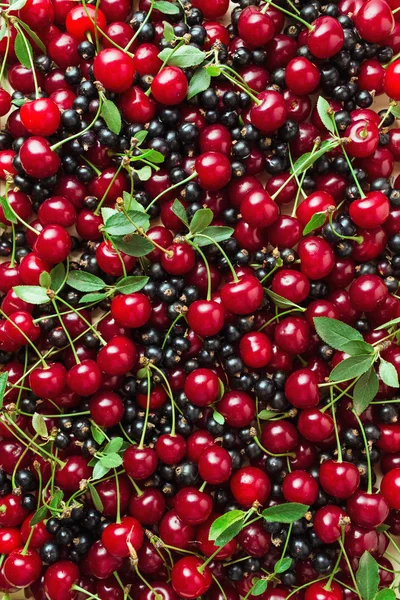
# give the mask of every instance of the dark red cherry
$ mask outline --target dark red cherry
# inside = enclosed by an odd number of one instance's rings
[[[140,448],[136,446],[130,446],[125,452],[123,457],[124,467],[128,475],[134,479],[140,480],[142,479],[146,479],[153,474],[157,467],[158,459],[155,450],[148,448]]]
[[[101,537],[102,542],[107,552],[113,556],[120,557],[127,557],[132,555],[132,548],[137,552],[140,548],[144,539],[144,533],[141,524],[134,517],[126,516],[122,518],[120,523],[110,523],[103,531]]]
[[[249,314],[260,308],[264,294],[261,283],[253,276],[247,274],[236,282],[234,281],[224,285],[221,290],[221,299],[226,310],[234,314]]]
[[[325,492],[336,498],[344,499],[349,498],[355,493],[359,486],[360,480],[360,474],[357,468],[354,464],[347,462],[339,462],[332,460],[327,460],[320,465],[320,483]]]
[[[368,0],[360,8],[355,17],[355,24],[359,33],[366,41],[374,43],[382,43],[391,32],[394,26],[394,17],[391,9],[388,3],[383,0]]]
[[[337,19],[329,16],[321,16],[312,23],[312,30],[308,32],[307,42],[309,49],[314,56],[321,59],[326,59],[336,54],[342,49],[344,42],[344,34],[343,29]]]
[[[237,502],[242,506],[249,508],[255,503],[262,505],[265,504],[270,494],[271,486],[268,476],[260,468],[249,466],[247,467],[243,467],[236,471],[232,477],[230,483],[231,492]]]
[[[208,566],[203,567],[203,561],[195,556],[187,556],[177,561],[171,572],[171,579],[172,587],[179,596],[186,599],[191,600],[206,593],[210,587],[212,582],[212,577],[211,572]]]
[[[286,104],[281,94],[273,90],[267,90],[260,93],[257,97],[259,104],[254,105],[250,112],[251,121],[264,135],[272,132],[283,125],[287,116],[287,111]]]
[[[21,145],[19,156],[23,167],[26,173],[32,177],[42,179],[53,176],[59,169],[61,162],[59,156],[50,148],[50,144],[45,138],[37,136],[31,136]]]

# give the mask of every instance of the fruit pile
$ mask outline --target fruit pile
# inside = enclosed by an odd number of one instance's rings
[[[0,205],[0,587],[5,599],[20,589],[33,600],[395,600],[400,580],[400,399],[400,178],[391,177],[400,153],[400,105],[400,0],[236,0],[227,25],[228,0],[140,0],[136,7],[128,0],[11,0],[0,6],[0,112],[5,124],[0,133],[0,174],[4,190]],[[376,113],[373,98],[386,93],[387,109]]]

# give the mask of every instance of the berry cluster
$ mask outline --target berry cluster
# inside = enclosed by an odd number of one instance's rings
[[[400,553],[400,401],[397,397],[400,372],[400,180],[391,177],[400,153],[400,107],[400,0],[236,0],[227,26],[228,0],[140,0],[135,8],[129,0],[12,0],[2,5],[0,17],[0,114],[7,122],[0,134],[0,175],[5,190],[0,203],[0,591],[7,595],[21,589],[33,600],[395,600],[400,572],[389,543]],[[374,97],[387,93],[388,110],[374,111]],[[378,482],[375,466],[384,474]]]

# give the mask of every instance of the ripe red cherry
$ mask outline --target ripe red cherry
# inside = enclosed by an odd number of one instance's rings
[[[20,19],[35,31],[45,32],[51,26],[54,20],[55,15],[55,11],[51,0],[27,0],[23,7],[19,10],[18,15]]]
[[[240,211],[244,220],[251,225],[259,227],[267,227],[273,224],[279,216],[279,209],[276,203],[273,201],[268,193],[262,189],[257,189],[249,192],[244,198],[240,206]]]
[[[180,463],[186,453],[186,441],[184,437],[178,434],[173,435],[171,434],[163,434],[157,440],[155,448],[158,456],[163,463],[171,465]]]
[[[275,274],[273,278],[271,287],[273,292],[297,304],[301,303],[303,301],[308,297],[310,289],[310,284],[308,279],[303,273],[289,269],[282,269]]]
[[[346,130],[345,135],[350,140],[348,144],[346,144],[346,149],[349,154],[357,158],[364,158],[374,153],[379,143],[379,131],[377,126],[374,122],[360,120],[351,124]]]
[[[69,34],[73,36],[80,41],[85,41],[88,32],[94,37],[95,35],[95,25],[99,35],[105,30],[107,23],[103,12],[99,9],[91,5],[85,7],[81,6],[77,6],[71,9],[67,16],[65,23],[65,26]]]
[[[206,152],[197,157],[195,163],[195,169],[197,173],[200,185],[204,190],[211,191],[216,191],[228,184],[231,178],[231,164],[227,156],[219,152]]]
[[[253,398],[247,393],[236,390],[232,390],[225,393],[218,404],[218,410],[224,417],[228,425],[235,428],[241,428],[249,426],[255,418],[256,408]]]
[[[11,105],[11,96],[6,90],[2,89],[0,89],[0,116],[4,116],[9,112]]]
[[[400,509],[400,468],[395,468],[385,474],[382,480],[381,485],[381,492],[383,496],[391,508],[398,510]]]
[[[260,103],[253,106],[250,112],[250,117],[251,121],[264,135],[272,132],[283,125],[285,123],[287,116],[287,110],[285,101],[280,93],[273,90],[267,90],[258,94],[257,98]]]
[[[271,342],[265,334],[261,332],[251,332],[244,334],[240,341],[239,348],[240,355],[246,365],[246,366],[257,369],[266,366],[272,358],[272,349]]]
[[[38,216],[40,222],[43,225],[57,224],[65,228],[70,227],[75,224],[76,218],[76,210],[74,204],[68,199],[61,196],[54,196],[44,201],[39,207]]]
[[[343,499],[348,498],[354,494],[358,488],[360,483],[360,474],[357,468],[354,464],[347,462],[337,462],[333,460],[327,460],[321,464],[319,478],[320,476],[320,484],[326,493],[336,498]]]
[[[1,504],[2,510],[0,513],[0,526],[15,527],[20,525],[28,515],[28,513],[21,505],[21,497],[10,494],[1,498]],[[12,445],[11,449],[15,453],[16,448]],[[12,475],[13,470],[6,469]],[[3,454],[4,452],[4,444],[3,446]]]
[[[314,372],[307,368],[303,368],[292,372],[285,384],[285,395],[290,403],[297,408],[311,408],[317,406],[320,399],[319,395],[318,380],[317,376]]]
[[[123,458],[124,468],[129,476],[136,480],[146,479],[152,475],[157,468],[158,458],[154,449],[150,448],[140,448],[136,446],[131,446],[125,451]]]
[[[224,310],[220,303],[212,300],[198,300],[191,304],[187,313],[187,320],[190,327],[196,334],[207,337],[216,335],[222,328],[224,324]]]
[[[17,528],[5,527],[0,529],[0,552],[3,554],[9,554],[18,548],[22,545],[22,539],[20,530]]]
[[[252,507],[255,502],[263,506],[269,497],[271,486],[268,476],[260,468],[249,466],[247,467],[243,467],[236,471],[232,477],[230,483],[230,489],[236,501],[242,506],[246,508]]]
[[[385,300],[388,295],[388,289],[382,279],[376,275],[371,275],[365,274],[354,280],[349,290],[352,306],[358,310],[369,312],[374,311]]]
[[[112,523],[103,530],[101,537],[103,545],[109,554],[119,557],[128,557],[131,553],[131,546],[136,551],[138,551],[142,545],[144,538],[144,533],[141,524],[134,518],[130,516],[126,516],[122,518],[120,523]]]
[[[221,290],[221,296],[222,302],[227,311],[236,314],[249,314],[260,308],[264,295],[263,287],[259,281],[253,275],[246,275],[241,277],[238,282],[233,281],[225,284]]]
[[[13,313],[5,323],[4,326],[4,331],[8,337],[18,345],[24,345],[28,343],[28,340],[33,341],[37,340],[40,334],[40,327],[34,324],[32,315],[24,311],[18,311]]]
[[[328,587],[327,581],[320,581],[313,583],[307,587],[304,596],[305,600],[342,600],[343,596],[342,588],[337,582],[331,581]]]
[[[145,588],[141,593],[138,600],[179,600],[177,596],[170,585],[162,581],[152,581],[151,585],[151,589],[145,587]],[[120,591],[122,589],[118,588]]]
[[[229,479],[232,472],[232,460],[227,450],[216,445],[214,445],[204,449],[201,455],[198,463],[199,473],[203,480],[212,485],[220,485]]]
[[[394,17],[391,9],[388,3],[383,0],[369,0],[363,4],[355,16],[355,25],[362,38],[369,42],[376,43],[381,43],[389,36],[394,26]]]
[[[179,596],[185,599],[191,600],[206,593],[210,587],[212,582],[212,575],[208,566],[203,567],[203,561],[199,558],[195,556],[186,556],[174,564],[171,573],[171,579],[172,587]]]
[[[66,459],[64,467],[57,469],[55,476],[55,481],[58,486],[65,491],[70,492],[75,492],[79,489],[80,481],[89,479],[92,473],[92,468],[88,466],[88,460],[81,456],[71,456]]]
[[[320,80],[320,70],[310,61],[304,57],[296,57],[291,60],[287,66],[285,72],[285,77],[286,85],[290,91],[300,96],[309,94],[315,91],[318,87]]]
[[[107,275],[119,276],[123,275],[123,270],[121,262],[121,257],[127,271],[132,269],[136,262],[136,258],[128,255],[122,252],[117,253],[116,251],[109,242],[101,242],[96,250],[96,258],[99,266]]]
[[[47,368],[38,367],[31,372],[29,376],[29,384],[32,390],[38,397],[42,397],[48,399],[55,399],[64,391],[66,384],[67,376],[67,372],[64,366],[60,363],[49,363]]]
[[[366,551],[374,553],[378,549],[379,539],[377,531],[373,529],[365,529],[352,524],[349,530],[346,534],[345,542],[348,553],[351,558],[360,558],[364,553]]]
[[[314,280],[320,279],[326,277],[330,273],[334,266],[335,262],[335,258],[333,250],[329,243],[322,238],[314,236],[310,236],[302,239],[298,247],[298,252],[301,263],[301,270],[309,279]]]
[[[312,54],[316,57],[322,59],[326,59],[338,53],[344,45],[344,36],[343,29],[337,19],[329,16],[321,16],[315,20],[312,24],[313,29],[308,33],[307,44]]]
[[[213,506],[212,498],[208,494],[193,487],[184,487],[178,491],[175,497],[175,503],[174,507],[177,514],[183,522],[192,525],[198,525],[204,523],[211,514]]]
[[[290,354],[302,354],[307,349],[310,338],[310,329],[308,324],[303,318],[290,316],[283,319],[276,327],[274,333],[274,339],[280,348]]]
[[[349,531],[350,526],[347,514],[337,506],[329,504],[316,511],[313,522],[315,532],[321,541],[326,544],[331,544],[337,541],[341,537],[342,525],[345,525],[345,532]]]
[[[70,588],[77,583],[80,575],[78,566],[74,563],[70,561],[58,561],[47,568],[44,578],[44,590],[49,600],[72,600],[76,597],[76,592]]]
[[[282,488],[282,493],[287,502],[296,502],[311,505],[318,499],[318,483],[316,479],[306,471],[297,470],[287,474],[283,481]]]
[[[204,368],[198,368],[193,371],[187,376],[184,387],[184,391],[189,401],[197,406],[206,406],[214,403],[218,397],[220,386],[218,377],[212,370]]]
[[[247,6],[241,13],[237,25],[240,36],[249,47],[255,48],[263,46],[271,40],[274,34],[274,24],[271,18],[267,14],[263,14],[257,6]]]
[[[133,59],[125,53],[116,48],[104,48],[95,58],[93,64],[94,77],[101,82],[107,90],[116,93],[121,93],[127,91],[133,83],[135,72]]]
[[[156,104],[152,99],[147,97],[143,91],[139,87],[133,86],[120,96],[119,105],[123,115],[126,120],[131,123],[137,123],[144,124],[153,118],[156,112]]]
[[[138,292],[130,294],[122,294],[115,297],[111,304],[111,314],[117,322],[123,326],[136,329],[145,325],[151,316],[152,308],[149,298],[145,294]]]
[[[354,223],[358,226],[367,229],[372,229],[384,223],[387,219],[390,213],[390,204],[386,195],[378,191],[368,192],[365,198],[354,200],[350,205],[349,210],[349,214]]]
[[[64,261],[69,255],[71,251],[72,245],[71,235],[60,225],[54,224],[45,226],[37,238],[34,245],[33,249],[39,258],[52,264],[56,264]]]
[[[80,395],[87,396],[92,395],[100,389],[103,380],[100,368],[94,360],[87,359],[69,369],[67,376],[67,383],[69,388],[74,392]]]
[[[315,408],[302,410],[299,416],[298,423],[299,431],[303,437],[312,442],[320,442],[330,437],[334,430],[334,424],[332,418],[327,413],[323,413]]]
[[[279,421],[275,422],[270,422],[265,425],[262,430],[261,440],[262,444],[268,452],[277,453],[284,453],[293,450],[298,443],[298,439],[299,439],[297,431],[293,424],[287,421]]]
[[[102,371],[110,375],[124,375],[132,369],[136,361],[137,355],[135,344],[126,336],[115,336],[99,351],[97,358],[97,362]]]
[[[232,140],[229,129],[225,126],[216,124],[207,127],[201,131],[199,141],[201,153],[212,151],[219,152],[226,155],[229,155],[232,147]]]
[[[97,540],[91,547],[87,556],[87,562],[88,572],[93,576],[99,579],[105,579],[111,576],[113,572],[119,569],[123,560],[119,557],[114,556],[108,553],[101,540]]]
[[[194,249],[189,244],[181,243],[174,243],[167,248],[168,252],[173,254],[171,256],[165,253],[162,254],[161,261],[161,265],[167,272],[173,275],[182,275],[188,273],[194,267],[196,259]]]
[[[352,521],[361,527],[369,529],[377,527],[385,521],[389,513],[389,505],[383,495],[379,494],[369,493],[359,490],[347,500],[347,511]]]
[[[24,104],[20,110],[21,121],[28,131],[33,135],[39,135],[47,137],[55,133],[59,127],[61,115],[59,108],[50,98],[40,98],[38,99]]]
[[[151,88],[152,94],[156,101],[165,105],[177,105],[185,99],[188,89],[188,82],[186,76],[180,68],[172,66],[167,66],[157,74],[153,81]]]
[[[4,562],[3,570],[5,578],[10,584],[19,588],[23,588],[27,587],[35,581],[40,575],[42,568],[42,562],[37,550],[29,549],[23,553],[22,548],[11,552]]]
[[[158,47],[154,44],[148,43],[143,43],[135,50],[135,54],[133,58],[134,67],[140,76],[149,75],[156,75],[160,69],[162,65],[162,61],[158,57],[159,51]]]
[[[129,513],[139,521],[143,525],[154,525],[161,519],[165,511],[166,505],[165,499],[161,491],[156,488],[150,488],[145,489],[141,494],[131,496],[129,504]],[[130,489],[128,494],[131,494]]]
[[[42,179],[53,176],[59,169],[61,162],[58,154],[51,150],[49,142],[45,138],[37,136],[31,136],[21,146],[19,155],[22,166],[27,174],[35,178]]]
[[[384,83],[384,90],[387,95],[391,98],[397,101],[400,99],[400,88],[399,83],[400,65],[400,61],[398,60],[390,64],[386,69]]]
[[[121,420],[124,414],[124,405],[120,396],[114,392],[108,391],[101,391],[91,397],[89,408],[94,422],[101,427],[112,427],[118,424]]]
[[[334,198],[329,193],[319,190],[318,191],[311,193],[308,197],[303,200],[297,209],[296,215],[304,228],[315,213],[334,209],[336,205]]]

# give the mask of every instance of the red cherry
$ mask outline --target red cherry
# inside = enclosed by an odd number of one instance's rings
[[[304,596],[305,600],[342,600],[343,596],[342,587],[337,583],[332,581],[327,586],[327,582],[319,581],[313,583],[307,587]]]
[[[23,7],[19,10],[18,14],[19,18],[33,30],[42,32],[48,29],[54,21],[55,13],[51,0],[27,0]]]
[[[21,121],[28,131],[33,135],[38,135],[47,137],[55,133],[59,127],[61,115],[60,110],[53,100],[49,98],[41,98],[30,102],[28,102],[23,105],[20,110]]]
[[[197,157],[195,163],[195,169],[197,173],[200,185],[204,190],[211,191],[219,190],[229,183],[231,176],[231,165],[229,159],[223,154],[219,152],[206,152]]]
[[[200,368],[194,370],[187,376],[184,387],[184,391],[189,401],[197,406],[206,406],[214,403],[218,398],[220,387],[219,380],[216,374],[209,369]]]
[[[315,503],[318,497],[318,483],[316,479],[306,471],[297,470],[287,474],[283,481],[282,492],[284,497],[287,502],[296,502],[311,505]]]
[[[31,372],[29,376],[29,384],[32,390],[38,397],[42,397],[48,399],[56,399],[65,389],[67,377],[67,372],[64,366],[60,363],[49,363],[46,368],[38,367]]]
[[[388,294],[388,290],[383,280],[376,275],[370,275],[366,274],[359,277],[352,283],[349,292],[352,305],[359,310],[370,312],[376,310],[379,305],[385,300]]]
[[[19,588],[23,588],[27,587],[35,581],[40,575],[42,568],[42,561],[37,551],[30,549],[26,551],[21,549],[12,551],[10,555],[5,559],[3,570],[5,577],[10,584]]]
[[[262,430],[261,440],[262,444],[268,452],[277,453],[285,453],[294,449],[298,442],[298,434],[296,428],[288,421],[280,421],[276,422],[270,422],[265,425]]]
[[[312,54],[316,57],[322,59],[326,59],[336,54],[342,49],[344,42],[344,36],[343,29],[340,24],[335,18],[328,16],[321,16],[315,20],[312,24],[313,29],[308,33],[307,44]]]
[[[251,332],[244,334],[240,341],[239,348],[240,355],[247,367],[249,367],[258,369],[266,366],[272,358],[272,349],[271,342],[265,334],[261,332]]]
[[[185,99],[188,89],[188,82],[186,76],[180,68],[172,66],[167,66],[158,73],[154,79],[151,88],[152,94],[156,101],[162,104],[169,105],[177,105]]]
[[[260,93],[257,97],[259,104],[254,105],[250,112],[251,122],[260,130],[262,134],[266,134],[271,133],[285,123],[287,116],[287,111],[286,104],[281,94],[273,90],[267,90]]]
[[[286,85],[291,92],[300,96],[307,95],[317,90],[320,80],[320,73],[318,68],[310,61],[304,57],[296,57],[291,60],[287,66],[285,72],[285,77]]]
[[[146,479],[152,475],[157,468],[158,458],[155,450],[148,448],[142,448],[131,446],[124,452],[123,460],[124,468],[129,476],[136,480]]]
[[[247,45],[252,48],[257,48],[265,45],[271,40],[274,34],[274,24],[272,20],[268,15],[261,12],[257,6],[247,6],[240,14],[237,25],[240,37],[244,40]]]
[[[143,43],[135,49],[135,54],[133,58],[133,63],[136,70],[140,76],[149,75],[156,75],[160,69],[162,65],[162,61],[158,57],[159,51],[157,46],[153,44],[147,43]]]
[[[225,393],[218,404],[218,410],[224,417],[228,425],[235,428],[241,428],[249,426],[255,418],[256,408],[253,398],[247,393],[235,390],[233,390]]]
[[[186,556],[174,564],[171,573],[171,580],[172,586],[176,593],[181,597],[190,600],[202,595],[206,593],[210,587],[212,582],[212,575],[208,566],[203,568],[202,560],[194,556]]]
[[[327,460],[320,465],[320,483],[325,492],[336,498],[345,499],[353,495],[359,487],[360,479],[360,474],[357,468],[354,464],[346,462],[337,462],[333,460]]]
[[[154,525],[161,519],[165,511],[166,504],[165,499],[161,491],[156,488],[147,488],[140,494],[132,496],[129,503],[129,513],[139,521],[143,525]]]
[[[137,354],[135,345],[130,339],[125,336],[114,336],[100,351],[97,356],[97,362],[102,371],[110,375],[123,375],[130,371],[136,362]]]
[[[275,274],[272,280],[271,290],[277,294],[297,304],[301,303],[308,297],[310,289],[310,284],[306,276],[300,272],[288,269],[282,269]]]
[[[285,395],[290,403],[297,408],[311,408],[317,406],[320,401],[318,383],[318,378],[314,372],[307,368],[303,368],[292,372],[285,384]]]
[[[186,453],[186,442],[182,435],[176,434],[175,435],[169,434],[163,434],[158,439],[155,447],[158,457],[163,463],[171,465],[181,462]]]
[[[314,516],[314,530],[320,540],[326,544],[331,544],[337,541],[341,536],[343,524],[345,527],[345,532],[349,532],[350,526],[346,513],[337,506],[329,504],[317,510]]]
[[[110,554],[117,557],[127,557],[131,555],[131,547],[136,551],[141,547],[144,539],[144,533],[141,525],[134,517],[126,516],[122,518],[120,523],[113,523],[107,526],[102,532],[101,539],[105,549]]]
[[[308,323],[302,317],[293,317],[289,316],[281,320],[279,324],[276,326],[274,334],[274,339],[280,348],[290,354],[302,354],[307,349],[310,339],[310,329]]]
[[[152,99],[147,97],[143,91],[139,87],[135,86],[129,89],[123,94],[121,96],[119,100],[119,105],[123,115],[126,120],[131,123],[136,123],[143,124],[151,120],[154,116],[156,112],[156,104]]]
[[[395,468],[385,474],[382,480],[381,485],[381,492],[384,498],[391,508],[398,510],[400,510],[400,497],[399,493],[400,487],[400,468]]]
[[[182,275],[191,271],[195,264],[196,259],[194,249],[189,244],[173,243],[167,250],[171,255],[163,253],[161,260],[161,264],[167,272],[173,275]]]
[[[105,48],[95,58],[93,64],[94,77],[101,82],[107,90],[116,93],[121,93],[127,91],[131,86],[133,82],[135,74],[134,62],[132,58],[117,48]]]
[[[334,424],[332,418],[327,413],[323,413],[316,409],[310,408],[301,411],[298,421],[298,427],[301,434],[308,440],[315,442],[320,442],[330,437],[334,430]]]
[[[359,33],[367,42],[382,43],[391,32],[394,26],[394,17],[388,3],[383,0],[367,0],[361,7],[355,16],[355,24]]]
[[[98,579],[105,579],[111,576],[113,572],[118,570],[122,563],[122,558],[110,554],[106,549],[101,540],[97,540],[91,547],[87,556],[87,565],[89,573]]]
[[[254,276],[246,275],[237,282],[233,281],[224,285],[221,290],[221,296],[222,302],[227,311],[236,314],[249,314],[260,308],[264,295],[263,289],[261,284]]]
[[[56,264],[64,261],[69,255],[71,251],[72,245],[71,235],[60,225],[54,224],[52,225],[46,225],[36,239],[33,249],[39,258],[52,264]]]
[[[175,511],[183,522],[192,525],[198,525],[204,523],[210,515],[213,507],[212,498],[204,492],[200,491],[193,487],[184,487],[178,491],[175,497]]]
[[[89,408],[94,422],[101,427],[112,427],[119,424],[124,414],[124,405],[120,396],[114,392],[108,391],[101,391],[91,397]]]
[[[378,146],[379,140],[379,131],[377,125],[373,122],[358,120],[349,126],[346,130],[345,135],[350,140],[346,147],[346,149],[350,155],[359,158],[364,158],[373,154]]]
[[[111,313],[112,315],[118,323],[125,327],[134,328],[139,328],[146,324],[150,317],[152,310],[150,300],[143,293],[138,292],[130,294],[124,295],[119,295],[114,298],[111,304]]]
[[[105,30],[106,26],[106,19],[102,11],[97,7],[90,5],[86,7],[78,6],[71,9],[66,17],[65,26],[69,34],[73,36],[80,41],[86,40],[87,33],[90,33],[94,38],[95,34],[95,26],[97,30],[97,35],[101,35],[101,32]]]
[[[262,505],[265,504],[270,494],[271,486],[268,476],[260,469],[256,467],[248,466],[250,467],[243,467],[236,471],[232,477],[230,483],[231,491],[236,501],[242,506],[249,508],[255,503]]]
[[[257,189],[249,192],[244,198],[240,206],[240,211],[244,220],[251,225],[259,227],[267,227],[273,224],[279,216],[279,209],[276,203],[271,198],[267,192],[261,189]]]
[[[0,552],[3,554],[9,554],[18,548],[22,546],[22,540],[20,530],[17,528],[5,527],[0,529]]]
[[[384,496],[380,494],[369,493],[359,490],[347,500],[347,510],[351,520],[359,526],[369,529],[377,527],[385,521],[389,513],[389,506]]]
[[[100,389],[102,382],[102,376],[100,368],[94,360],[87,359],[76,365],[69,370],[67,376],[67,383],[69,388],[76,393],[85,396],[92,395]]]
[[[88,460],[81,456],[71,456],[66,459],[64,467],[57,469],[55,476],[56,485],[65,491],[70,492],[75,492],[79,489],[80,481],[89,479],[92,473],[92,468],[88,466]]]
[[[214,445],[204,449],[201,455],[198,463],[199,473],[203,480],[212,485],[220,485],[229,479],[232,472],[232,460],[227,450],[218,446]]]
[[[198,300],[191,304],[187,313],[187,321],[192,330],[199,335],[209,337],[217,334],[222,328],[224,324],[224,309],[220,304],[212,300]]]
[[[22,166],[27,174],[35,178],[41,179],[53,176],[59,169],[61,162],[58,154],[51,150],[49,142],[44,137],[33,136],[25,140],[20,149],[19,155]]]
[[[2,509],[0,513],[0,526],[15,527],[21,524],[29,513],[21,506],[21,497],[10,494],[0,499],[0,505]],[[5,457],[5,448],[3,443],[2,453]],[[15,454],[15,446],[10,448]],[[11,470],[5,469],[8,473]],[[13,470],[12,468],[11,471],[9,474],[12,474]],[[5,466],[3,461],[3,463],[3,469]],[[19,456],[17,458],[18,461]]]
[[[298,252],[301,262],[300,267],[302,272],[310,279],[314,280],[323,278],[329,275],[335,264],[335,259],[333,249],[327,241],[321,238],[314,236],[310,236],[302,239],[298,247]]]

